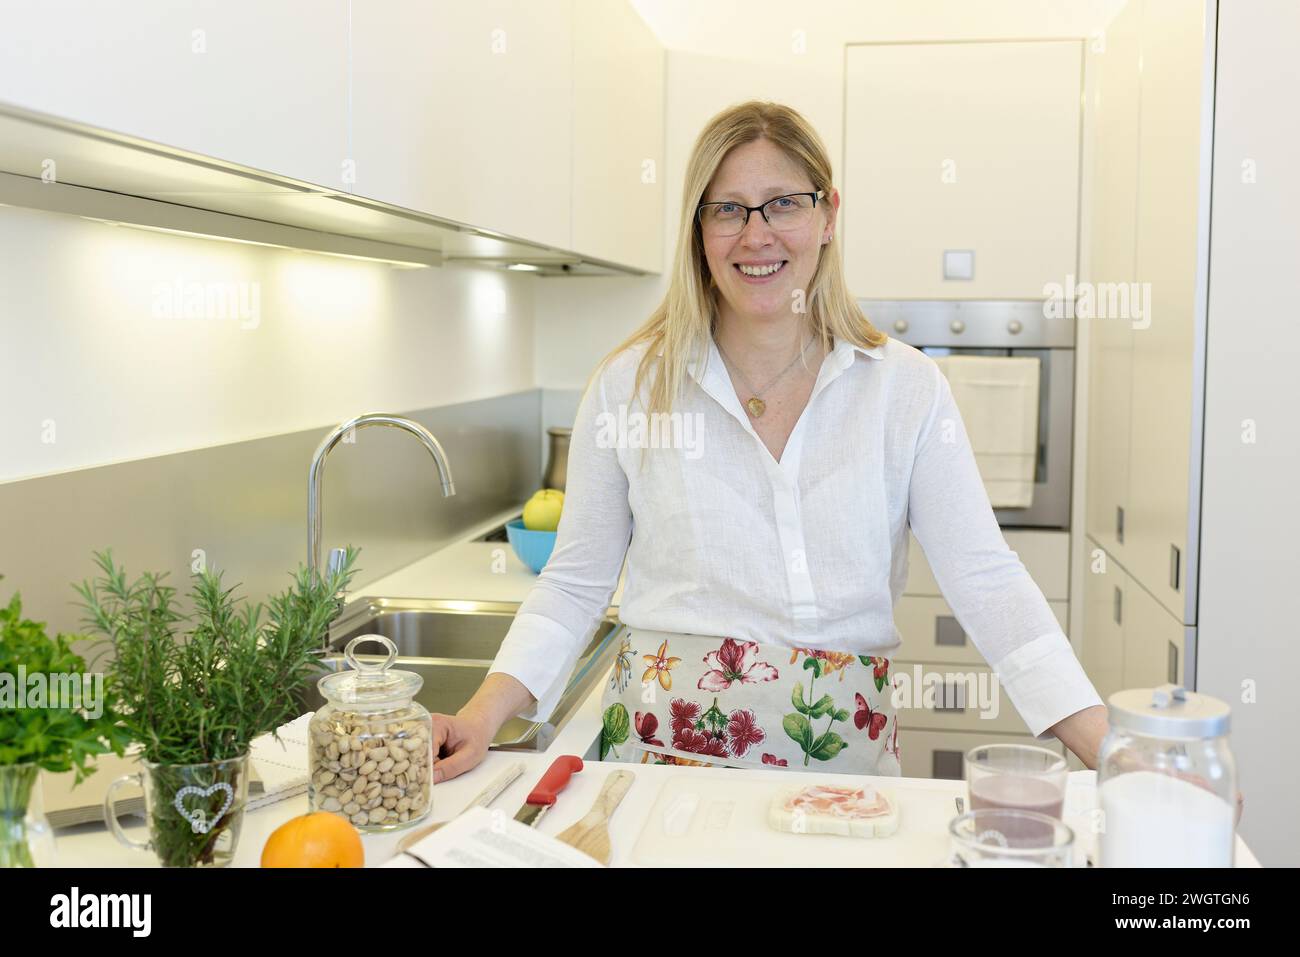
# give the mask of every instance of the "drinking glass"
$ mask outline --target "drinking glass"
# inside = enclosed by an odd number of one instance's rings
[[[142,759],[140,773],[121,777],[109,785],[104,801],[104,818],[114,836],[127,848],[154,852],[163,867],[224,867],[229,865],[236,850],[247,797],[249,757],[245,754],[232,759],[193,765],[155,764]],[[149,841],[142,842],[130,838],[121,827],[115,806],[115,792],[130,782],[143,789],[146,820],[149,828]]]
[[[954,819],[949,825],[950,857],[943,863],[950,867],[1071,867],[1074,862],[1073,848],[1075,836],[1072,830],[1059,820],[1037,812],[999,808],[987,808],[969,812]]]
[[[1061,820],[1068,777],[1068,765],[1061,755],[1046,748],[1014,744],[990,744],[973,748],[967,753],[965,763],[970,811],[998,808],[1034,812]]]

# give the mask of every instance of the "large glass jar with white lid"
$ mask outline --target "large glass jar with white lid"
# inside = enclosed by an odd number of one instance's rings
[[[1099,864],[1104,867],[1232,867],[1235,841],[1236,770],[1228,742],[1230,710],[1226,703],[1170,683],[1156,688],[1122,690],[1111,695],[1108,702],[1110,730],[1103,743],[1098,763],[1098,797],[1102,815],[1100,821]]]
[[[328,811],[345,817],[363,831],[384,831],[407,827],[424,818],[432,808],[432,722],[429,712],[414,699],[424,680],[418,674],[390,668],[398,653],[391,639],[377,635],[363,635],[350,640],[343,655],[351,670],[325,675],[317,685],[326,702],[309,721],[309,801],[312,811]],[[384,644],[387,654],[382,662],[358,659],[355,648],[364,641]]]

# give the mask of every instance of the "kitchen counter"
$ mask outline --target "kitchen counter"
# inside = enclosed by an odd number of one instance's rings
[[[660,788],[672,775],[725,776],[733,780],[769,780],[775,788],[795,778],[861,785],[863,778],[843,775],[808,775],[783,771],[686,768],[654,765],[608,764],[587,760],[584,770],[573,777],[554,807],[536,825],[542,833],[557,834],[583,816],[593,803],[609,770],[630,770],[637,778],[611,820],[612,866],[630,866],[639,833],[656,800]],[[448,820],[461,810],[508,765],[519,760],[526,769],[490,806],[513,815],[554,758],[562,754],[589,755],[601,730],[599,685],[559,732],[546,753],[491,752],[480,765],[464,775],[435,786],[432,820]],[[127,851],[102,826],[86,825],[59,832],[58,851],[60,866],[81,867],[152,866],[155,862],[151,854]],[[265,839],[281,824],[309,810],[305,794],[247,813],[233,866],[257,867]],[[963,781],[895,778],[873,779],[885,787],[937,791],[953,797],[966,795]],[[381,865],[394,854],[396,844],[406,831],[364,836],[367,866]],[[1083,771],[1071,773],[1069,810],[1092,806],[1095,772]],[[1236,854],[1238,867],[1259,867],[1259,862],[1238,836]],[[144,826],[141,822],[126,829],[136,839],[145,839]],[[927,867],[938,863],[929,859],[915,861],[916,866]],[[906,800],[900,802],[902,816],[908,815]]]
[[[472,541],[520,511],[515,508],[468,532],[464,539],[362,589],[348,598],[371,596],[521,602],[536,577],[516,559],[507,543]],[[555,835],[586,814],[610,770],[629,770],[637,778],[611,820],[612,866],[630,866],[637,838],[664,782],[675,775],[724,776],[731,780],[765,780],[775,787],[799,779],[862,783],[863,778],[840,775],[809,775],[784,771],[708,769],[652,765],[609,764],[589,760],[584,771],[574,776],[554,807],[541,818],[538,829]],[[464,775],[435,786],[433,814],[425,823],[452,818],[509,764],[522,761],[526,770],[491,805],[513,815],[552,761],[561,754],[592,755],[600,732],[602,681],[570,716],[545,753],[491,752],[480,765]],[[57,832],[57,853],[61,867],[155,866],[154,855],[126,850],[100,825],[84,825]],[[281,824],[309,810],[305,793],[246,814],[233,866],[257,866],[265,839]],[[879,778],[883,787],[942,792],[955,797],[965,795],[965,783],[951,780]],[[391,858],[404,831],[364,836],[367,866],[378,866]],[[1092,807],[1095,772],[1072,772],[1067,810]],[[1236,848],[1237,866],[1258,867],[1258,861],[1238,836]],[[140,819],[122,819],[132,837],[143,840],[145,829]],[[493,571],[494,549],[505,550],[504,571]],[[916,866],[933,866],[935,860],[916,860]],[[901,801],[901,815],[907,816],[907,803]]]
[[[480,542],[474,540],[520,514],[523,508],[522,504],[500,513],[470,530],[460,540],[347,595],[349,600],[362,597],[411,598],[475,601],[522,602],[538,576],[519,560],[508,542]],[[622,577],[610,603],[611,607],[619,605],[624,582]]]

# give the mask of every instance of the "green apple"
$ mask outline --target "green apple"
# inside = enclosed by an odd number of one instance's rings
[[[542,489],[535,493],[525,506],[523,512],[523,521],[526,529],[537,531],[555,531],[558,527],[564,500],[564,493],[554,489]]]

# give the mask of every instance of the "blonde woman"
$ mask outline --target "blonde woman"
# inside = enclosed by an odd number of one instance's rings
[[[931,358],[875,329],[847,291],[835,232],[840,200],[824,145],[805,119],[786,106],[754,101],[722,111],[701,132],[689,160],[677,248],[666,298],[646,323],[599,364],[581,400],[570,445],[566,498],[553,555],[521,608],[483,686],[456,716],[435,715],[436,781],[454,777],[481,761],[495,732],[512,715],[543,721],[554,708],[586,640],[607,608],[626,558],[626,582],[619,609],[627,640],[606,683],[602,751],[609,760],[900,775],[898,715],[891,698],[890,656],[901,646],[892,611],[906,581],[908,526],[923,547],[942,592],[1033,734],[1058,738],[1092,768],[1107,727],[1104,708],[1043,596],[1000,533],[947,381]]]

